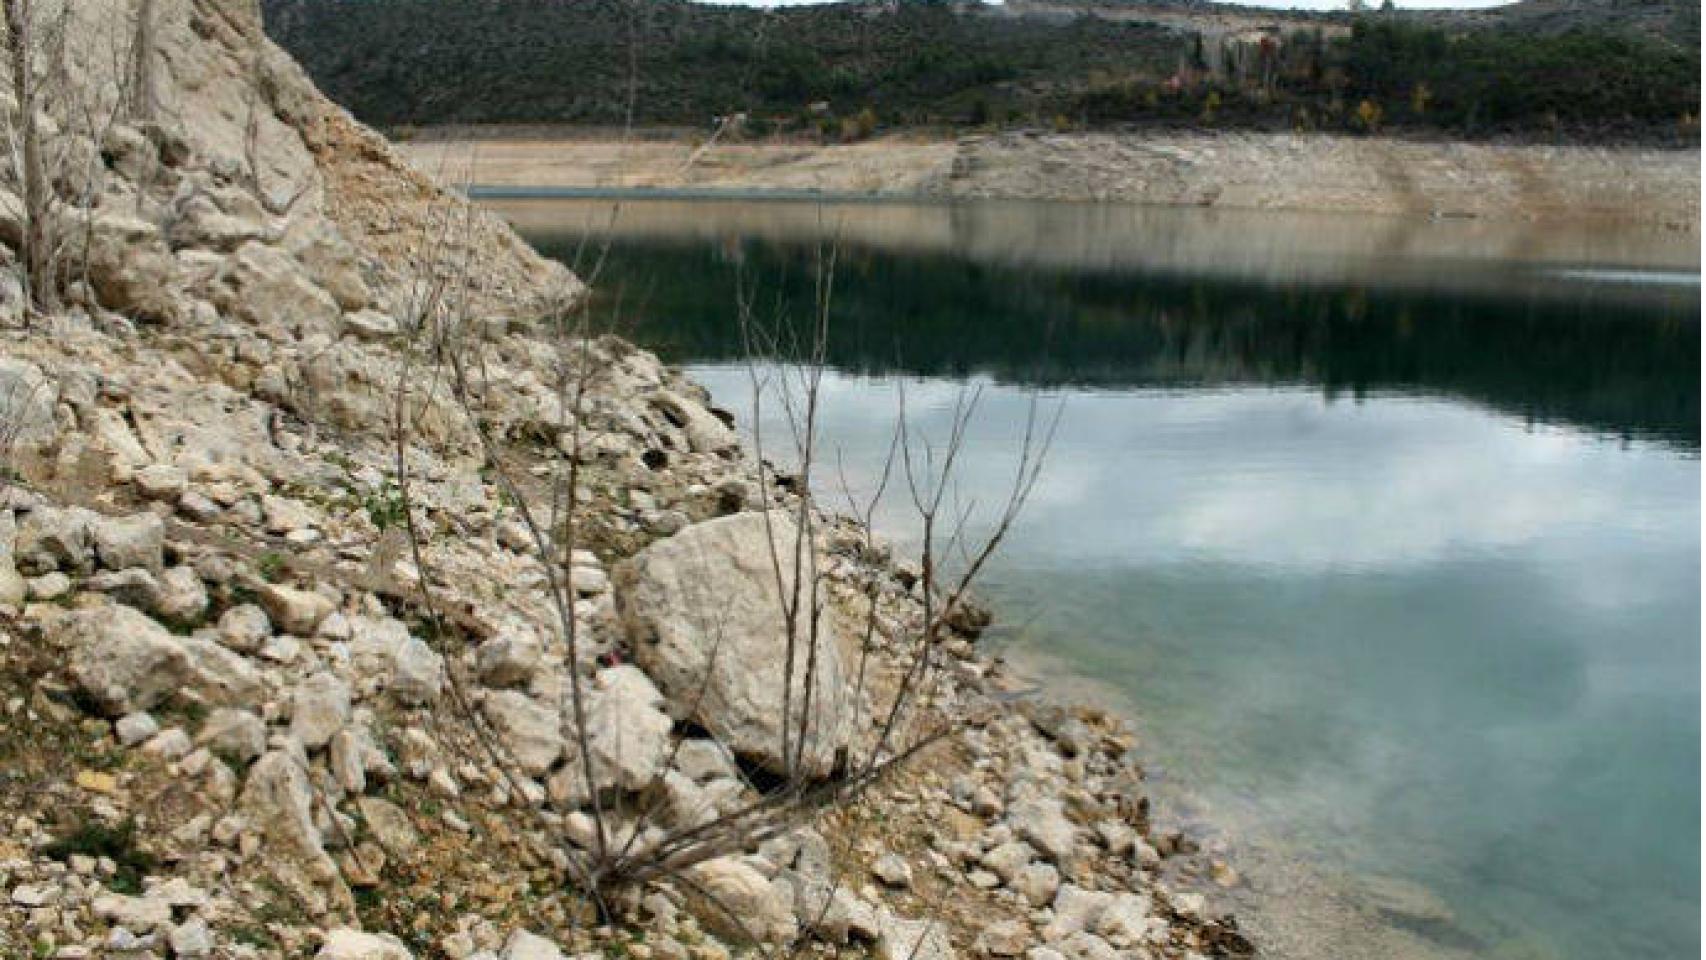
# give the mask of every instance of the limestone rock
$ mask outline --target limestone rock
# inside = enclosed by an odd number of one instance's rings
[[[363,797],[357,805],[363,819],[374,838],[387,853],[394,857],[405,858],[411,854],[419,843],[419,837],[407,813],[395,804],[378,797]]]
[[[792,563],[782,562],[782,590],[779,594],[770,543],[781,557],[791,558],[799,535],[791,518],[781,511],[766,514],[738,514],[694,525],[665,540],[658,541],[616,568],[617,606],[637,662],[682,709],[698,704],[695,719],[721,742],[772,771],[786,773],[788,765],[782,753],[784,675],[788,632],[781,612],[783,598],[791,595]],[[845,664],[851,661],[857,634],[832,607],[820,623],[808,738],[801,756],[803,772],[826,775],[855,730],[856,712]],[[810,618],[803,603],[797,621],[791,736],[805,712]]]
[[[1116,894],[1102,911],[1095,924],[1094,932],[1108,939],[1116,945],[1132,945],[1141,942],[1148,930],[1150,922],[1151,902],[1147,896],[1127,892]]]
[[[636,667],[623,665],[600,671],[587,698],[587,742],[598,771],[605,771],[623,790],[634,791],[642,789],[658,774],[669,751],[671,720],[661,709],[663,700],[655,685]]]
[[[874,955],[880,960],[956,960],[957,955],[942,925],[934,921],[901,918],[885,910],[879,916],[879,932],[875,945]]]
[[[263,327],[285,330],[333,330],[342,312],[334,298],[313,281],[299,262],[283,251],[252,240],[242,245],[227,261],[219,276],[215,303],[226,311]]]
[[[278,584],[265,584],[259,592],[259,599],[272,621],[280,628],[294,635],[307,637],[313,635],[315,628],[336,608],[331,600],[313,591],[301,590]]]
[[[326,745],[332,736],[348,722],[351,710],[350,690],[341,678],[329,672],[320,672],[298,683],[293,696],[291,733],[307,748],[313,749]]]
[[[562,753],[563,745],[560,716],[556,709],[539,702],[518,691],[506,690],[492,693],[481,704],[482,714],[527,776],[539,776],[548,771]]]
[[[1023,955],[1030,939],[1029,931],[1023,923],[1010,920],[1002,920],[989,924],[980,932],[974,946],[975,952],[994,957],[1014,957]]]
[[[21,359],[0,357],[0,421],[13,426],[18,441],[29,443],[50,439],[57,433],[57,427],[53,414],[60,391],[38,365]]]
[[[791,904],[784,900],[768,878],[743,861],[725,857],[702,862],[687,870],[690,878],[724,909],[705,908],[700,919],[707,927],[728,939],[739,942],[784,943],[791,941],[798,931]],[[731,914],[741,920],[738,926],[729,918]]]
[[[272,624],[264,610],[253,604],[242,604],[226,610],[219,619],[217,628],[220,641],[232,649],[242,653],[256,653],[272,634]]]
[[[377,310],[365,309],[345,314],[343,318],[343,332],[360,340],[375,341],[383,341],[397,338],[401,333],[401,328],[397,321],[388,314]]]
[[[525,684],[538,668],[542,653],[541,646],[536,638],[528,634],[512,632],[501,635],[485,642],[477,649],[477,666],[482,682],[488,686],[500,688]]]
[[[193,624],[201,619],[209,604],[209,596],[201,579],[193,568],[181,565],[168,568],[158,577],[158,592],[155,598],[153,610],[159,617],[176,624]]]
[[[194,670],[182,646],[159,624],[139,612],[124,606],[110,606],[74,614],[64,633],[70,650],[69,673],[78,687],[110,717],[153,707],[187,682]]]
[[[187,473],[182,468],[168,464],[153,464],[137,471],[131,479],[138,493],[147,499],[174,502],[185,493],[188,481]]]
[[[77,507],[64,508],[38,507],[25,514],[18,527],[14,551],[18,567],[22,573],[33,575],[45,574],[61,568],[71,571],[86,571],[91,567],[93,559],[89,528],[100,518],[93,511]]]
[[[555,943],[525,930],[517,928],[506,941],[501,956],[502,960],[564,960],[564,956]]]
[[[651,401],[672,425],[682,429],[692,451],[702,453],[717,453],[734,449],[738,444],[738,437],[722,420],[701,405],[665,389],[658,392]]]
[[[239,802],[239,808],[252,827],[260,831],[274,846],[274,854],[280,867],[300,865],[309,871],[307,876],[294,878],[308,881],[307,886],[317,879],[336,876],[336,867],[326,853],[313,814],[313,797],[302,758],[282,749],[264,755],[252,765]]]
[[[1052,798],[1030,796],[1011,804],[1006,815],[1015,832],[1057,863],[1063,863],[1071,857],[1075,849],[1077,830],[1066,817],[1061,802]]]
[[[1062,884],[1053,902],[1054,918],[1043,931],[1044,937],[1052,942],[1095,927],[1105,909],[1115,900],[1112,893],[1087,890],[1072,884]]]
[[[322,947],[316,955],[316,960],[413,960],[413,955],[401,941],[388,934],[373,934],[347,928],[340,928],[328,932]]]
[[[406,705],[424,705],[436,702],[442,691],[444,680],[442,657],[421,640],[410,635],[406,626],[395,618],[350,617],[350,656],[357,674],[369,686],[384,687]]]
[[[121,570],[139,568],[155,571],[161,570],[164,541],[164,526],[159,516],[150,512],[144,512],[125,517],[102,517],[90,524],[91,538],[101,565],[110,570]]]
[[[242,704],[258,702],[265,687],[261,672],[246,658],[210,640],[197,636],[176,639],[190,660],[192,671],[191,685],[208,703],[225,704]]]
[[[196,741],[220,755],[245,764],[260,756],[266,746],[266,727],[259,717],[247,710],[234,708],[219,708],[211,713],[196,736]]]
[[[873,874],[886,885],[893,887],[907,887],[911,885],[912,871],[905,859],[894,853],[887,853],[876,860],[871,869]]]

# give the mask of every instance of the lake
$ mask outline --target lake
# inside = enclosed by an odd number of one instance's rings
[[[901,389],[912,427],[941,439],[968,390],[979,402],[956,476],[965,505],[994,505],[1006,491],[1027,410],[1036,399],[1062,417],[1041,484],[982,588],[1001,618],[988,641],[1055,691],[1100,699],[1133,719],[1164,817],[1197,833],[1241,875],[1229,890],[1201,881],[1273,957],[1593,959],[1697,956],[1700,948],[1700,351],[1697,236],[1318,215],[1024,203],[943,204],[511,199],[492,202],[541,248],[589,272],[598,260],[599,309],[639,342],[686,367],[751,429],[751,373],[735,316],[743,297],[760,321],[804,332],[821,266],[834,260],[819,459],[826,503],[871,487],[892,438]],[[904,546],[917,525],[897,497],[876,515],[879,529]],[[774,403],[757,412],[772,438],[782,433]]]

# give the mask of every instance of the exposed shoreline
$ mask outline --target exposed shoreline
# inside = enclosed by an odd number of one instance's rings
[[[430,131],[398,148],[418,166],[447,182],[469,184],[482,196],[585,196],[592,192],[674,197],[873,199],[1028,199],[1206,207],[1417,215],[1490,221],[1611,222],[1698,233],[1700,220],[1699,150],[1457,143],[1297,134],[1166,132],[1131,134],[1077,133],[1009,133],[951,139],[896,135],[854,144],[750,143],[697,144],[683,139],[622,139],[602,130],[590,138],[521,138],[513,132]]]

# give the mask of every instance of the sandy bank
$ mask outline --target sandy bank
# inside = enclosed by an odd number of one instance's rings
[[[705,147],[686,142],[597,139],[432,138],[402,146],[412,160],[448,181],[505,187],[640,188],[746,191],[771,190],[957,198],[1011,198],[1470,217],[1494,220],[1594,220],[1636,222],[1697,231],[1700,213],[1699,150],[1433,143],[1320,135],[1171,133],[1136,134],[1006,134],[945,140],[892,137],[851,145],[721,144]]]

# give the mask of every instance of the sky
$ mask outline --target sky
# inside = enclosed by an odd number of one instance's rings
[[[1409,9],[1455,9],[1503,6],[1507,0],[1397,0],[1397,7]],[[1344,9],[1346,5],[1342,0],[1239,0],[1242,5],[1280,8],[1319,9]],[[760,6],[794,6],[830,2],[836,0],[699,0],[699,2],[727,5]]]

